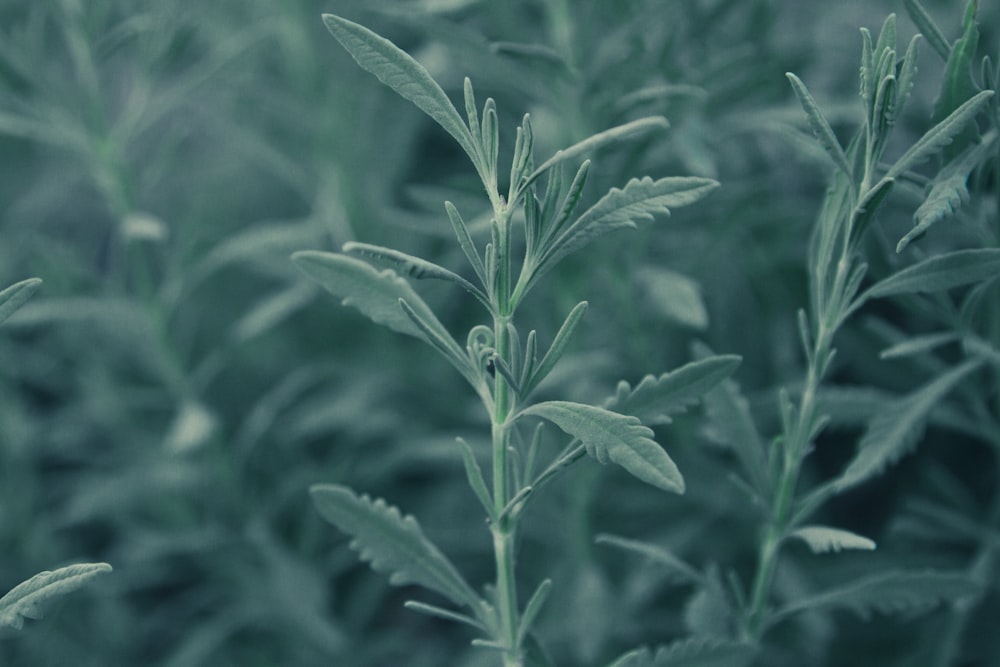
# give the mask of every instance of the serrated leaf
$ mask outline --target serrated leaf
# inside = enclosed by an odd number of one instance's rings
[[[0,293],[0,323],[5,321],[37,291],[43,281],[38,278],[30,278],[9,286]]]
[[[981,588],[964,574],[945,573],[932,571],[906,571],[898,570],[868,576],[810,597],[793,602],[776,612],[773,621],[801,611],[834,608],[850,609],[866,620],[873,612],[886,613],[907,613],[928,611],[939,604],[953,601],[980,592]]]
[[[848,175],[852,174],[847,158],[831,126],[804,84],[795,74],[788,72],[786,76],[790,82],[794,92],[807,116],[812,131],[834,163],[842,172]]]
[[[649,308],[663,318],[697,330],[705,330],[708,325],[708,315],[698,282],[680,273],[654,266],[644,266],[635,271],[634,276],[644,295]]]
[[[555,424],[565,432],[581,441],[590,455],[602,463],[609,460],[621,466],[638,478],[665,491],[683,493],[685,487],[683,477],[670,457],[652,438],[653,432],[636,418],[609,411],[602,408],[564,401],[548,401],[531,406],[520,412],[522,416],[531,415],[541,417]]]
[[[622,189],[614,188],[539,251],[541,256],[531,278],[535,280],[566,256],[598,237],[620,228],[635,228],[637,222],[652,220],[655,214],[669,214],[670,208],[692,204],[705,196],[719,185],[712,179],[692,177],[669,177],[657,180],[646,177],[642,179],[633,179]]]
[[[742,358],[736,355],[718,355],[691,362],[675,370],[656,377],[646,375],[634,389],[625,381],[619,383],[616,394],[605,407],[614,411],[638,417],[644,424],[665,424],[671,422],[671,416],[682,412],[700,400],[704,394],[729,377],[741,363]]]
[[[895,401],[876,414],[870,422],[858,446],[858,452],[842,474],[834,483],[834,490],[838,493],[865,481],[876,475],[910,451],[921,437],[931,409],[966,376],[983,362],[979,359],[974,359],[957,366],[919,389]]]
[[[437,592],[458,605],[469,607],[478,613],[481,608],[479,598],[453,565],[423,533],[416,519],[409,515],[403,516],[398,509],[381,499],[373,500],[366,495],[359,496],[344,486],[321,483],[310,488],[312,499],[322,517],[352,537],[351,548],[358,552],[361,560],[368,562],[376,572],[389,574],[389,582],[395,585],[415,584]]]
[[[814,553],[840,552],[842,550],[874,550],[876,546],[875,542],[868,538],[840,529],[823,526],[803,526],[793,531],[790,535],[804,541]]]
[[[98,575],[112,571],[112,567],[106,563],[85,563],[66,566],[53,571],[45,571],[35,575],[26,581],[16,586],[0,599],[0,627],[7,626],[19,629],[23,626],[24,618],[38,619],[42,617],[41,605],[50,598],[76,590]]]
[[[932,128],[926,133],[892,165],[886,174],[886,178],[896,178],[908,170],[921,164],[950,144],[966,127],[982,109],[993,95],[994,91],[986,90],[977,94],[962,104],[946,118]]]
[[[1000,249],[987,248],[955,251],[927,259],[900,271],[880,281],[864,292],[857,300],[858,305],[869,299],[923,292],[933,292],[946,290],[972,283],[1000,278]]]
[[[647,648],[633,650],[616,659],[609,667],[743,667],[751,662],[756,654],[756,648],[750,643],[703,638],[685,638],[656,650],[655,654]]]
[[[362,68],[374,75],[383,83],[416,106],[435,121],[456,140],[482,174],[482,162],[477,145],[468,128],[448,97],[423,66],[393,43],[361,25],[331,14],[324,14],[322,18],[326,27]]]

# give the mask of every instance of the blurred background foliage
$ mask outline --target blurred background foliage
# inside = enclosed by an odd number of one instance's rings
[[[440,202],[450,198],[470,221],[487,212],[463,155],[433,123],[360,70],[325,31],[319,13],[341,13],[387,36],[421,61],[456,100],[468,74],[481,98],[495,96],[508,141],[522,113],[532,113],[539,157],[614,124],[652,113],[667,115],[673,127],[648,141],[598,156],[587,192],[591,199],[637,175],[705,175],[724,183],[710,200],[577,255],[531,297],[522,320],[546,341],[575,302],[588,298],[591,312],[551,387],[562,397],[600,403],[618,381],[666,371],[690,359],[694,340],[745,358],[738,377],[765,432],[774,432],[774,388],[801,373],[794,311],[806,302],[806,245],[829,170],[809,138],[783,72],[794,71],[807,83],[838,130],[852,131],[858,121],[857,76],[861,25],[874,31],[899,2],[760,0],[515,0],[240,1],[142,0],[0,0],[0,284],[38,275],[45,285],[0,334],[0,592],[38,571],[77,561],[108,561],[116,570],[98,584],[53,603],[45,619],[0,636],[0,665],[301,665],[482,665],[464,630],[401,609],[407,596],[357,562],[344,537],[321,521],[307,497],[309,483],[332,480],[381,497],[413,514],[474,583],[491,578],[490,544],[451,442],[487,435],[474,395],[424,347],[377,328],[320,294],[287,260],[294,249],[333,249],[350,239],[387,244],[451,267],[463,266]],[[559,665],[595,665],[637,644],[661,643],[685,634],[685,595],[650,564],[593,542],[604,530],[662,543],[695,564],[751,569],[756,525],[696,411],[667,430],[662,440],[688,478],[688,495],[675,499],[587,460],[534,505],[518,563],[526,583],[551,575],[556,585],[540,630]],[[792,558],[778,585],[793,588],[879,562],[963,568],[974,545],[968,540],[914,544],[890,521],[910,502],[941,487],[979,509],[997,483],[996,451],[972,443],[954,460],[951,439],[932,430],[920,456],[832,507],[830,520],[876,538],[877,555]],[[889,665],[912,640],[914,622],[816,616],[778,633],[792,664]],[[837,381],[886,391],[908,386],[920,372],[879,362],[880,332],[859,324],[844,333]],[[943,63],[925,44],[914,99],[897,133],[911,139],[927,128]],[[433,287],[427,297],[455,332],[482,320],[476,301]],[[858,429],[847,426],[826,436],[810,474],[828,474],[849,457]],[[964,2],[926,1],[950,40],[959,36]],[[997,57],[998,4],[982,2],[980,50]],[[909,228],[912,206],[885,213],[888,239]],[[946,229],[927,242],[952,246]]]

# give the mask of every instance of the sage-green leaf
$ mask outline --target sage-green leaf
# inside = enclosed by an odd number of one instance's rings
[[[927,259],[900,271],[876,283],[859,297],[858,302],[863,302],[869,299],[923,292],[933,292],[946,290],[973,283],[1000,278],[1000,249],[992,248],[955,251]]]
[[[657,180],[646,177],[641,179],[633,179],[622,189],[614,188],[552,240],[540,251],[541,257],[531,278],[535,280],[567,255],[577,250],[596,238],[619,228],[635,228],[637,222],[652,220],[655,214],[669,214],[670,208],[685,206],[698,201],[718,186],[717,182],[711,179],[692,177],[669,177]]]
[[[331,14],[324,14],[322,18],[327,28],[362,68],[374,75],[398,94],[412,103],[434,120],[456,140],[481,172],[482,158],[469,130],[451,101],[422,65],[390,41],[358,24]]]
[[[904,0],[904,5],[909,15],[920,32],[928,41],[944,62],[949,58],[950,47],[946,38],[924,7],[920,4],[919,0]]]
[[[548,401],[531,406],[520,412],[522,416],[531,415],[541,417],[555,424],[566,433],[580,440],[590,455],[602,463],[609,460],[621,466],[638,478],[665,491],[683,493],[685,487],[683,477],[670,457],[652,438],[653,432],[635,417],[619,414],[602,408],[564,401]]]
[[[23,626],[24,618],[38,619],[42,617],[41,604],[52,597],[76,590],[98,575],[112,571],[112,567],[106,563],[86,563],[67,566],[53,571],[45,571],[37,574],[16,586],[0,599],[0,627],[7,626],[19,629]]]
[[[430,279],[441,280],[454,283],[467,290],[488,307],[489,299],[481,290],[464,278],[453,272],[430,261],[389,248],[364,243],[348,242],[342,248],[343,252],[365,256],[377,260],[393,264],[408,276],[417,279]]]
[[[984,107],[995,92],[985,89],[962,104],[946,118],[929,130],[895,162],[886,174],[886,178],[895,178],[910,169],[921,164],[950,144],[966,127]]]
[[[37,278],[29,278],[8,287],[0,293],[0,323],[5,321],[36,292],[43,280]]]
[[[689,637],[659,648],[654,652],[647,648],[633,650],[617,658],[609,667],[744,667],[752,661],[756,654],[756,648],[750,643],[698,637]]]
[[[591,154],[595,151],[610,144],[631,140],[652,130],[669,128],[669,122],[663,116],[653,116],[642,118],[600,132],[569,147],[560,150],[534,170],[524,181],[517,192],[518,196],[522,192],[541,175],[553,167],[564,162]]]
[[[542,359],[534,369],[525,385],[521,388],[522,394],[527,395],[548,375],[565,352],[571,338],[588,307],[588,302],[584,301],[577,304],[567,316],[554,338],[552,343]]]
[[[671,415],[681,413],[700,400],[702,396],[730,376],[743,360],[738,355],[717,355],[691,362],[679,368],[658,377],[646,375],[634,389],[625,380],[619,383],[616,394],[606,406],[610,410],[638,417],[644,424],[665,424],[671,422]]]
[[[980,592],[981,588],[964,574],[929,571],[915,571],[895,570],[865,577],[831,589],[822,593],[795,601],[778,610],[773,618],[772,622],[801,611],[834,608],[848,608],[867,620],[873,611],[887,614],[925,612],[942,603],[951,602]]]
[[[963,25],[963,34],[950,49],[940,91],[932,115],[932,121],[936,122],[944,118],[976,92],[976,86],[971,75],[972,67],[978,46],[979,33],[976,15],[979,0],[968,0]]]
[[[790,82],[794,92],[807,116],[811,129],[836,166],[845,174],[852,174],[847,158],[831,126],[804,84],[795,74],[788,72],[786,76]]]
[[[874,550],[876,546],[875,542],[870,539],[845,530],[823,526],[810,525],[801,527],[793,531],[790,535],[805,542],[814,553],[838,552],[842,550]]]
[[[351,548],[359,552],[360,558],[371,565],[375,571],[389,574],[389,582],[395,585],[415,584],[440,593],[457,605],[470,607],[479,614],[481,601],[454,566],[424,534],[417,521],[411,515],[403,516],[397,508],[380,499],[371,500],[367,495],[358,496],[348,487],[331,484],[319,484],[310,488],[312,499],[322,517],[352,537]]]
[[[705,330],[708,325],[708,315],[698,282],[680,273],[657,266],[643,266],[634,271],[634,278],[645,298],[645,302],[652,313],[672,322],[698,330]]]
[[[693,568],[670,551],[657,545],[613,535],[601,534],[595,538],[595,543],[610,545],[636,554],[644,557],[664,568],[670,576],[672,581],[679,582],[704,584],[704,578],[701,573]]]
[[[926,425],[931,409],[966,376],[982,364],[982,359],[972,359],[950,370],[922,387],[890,404],[872,418],[858,446],[858,452],[838,479],[834,480],[833,489],[838,493],[863,482],[880,473],[886,467],[894,463],[916,445]]]

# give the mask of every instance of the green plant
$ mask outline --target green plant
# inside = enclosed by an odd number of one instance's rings
[[[505,189],[499,163],[499,122],[494,100],[488,99],[479,113],[471,82],[465,78],[465,120],[424,68],[392,43],[356,23],[331,15],[323,16],[328,29],[361,66],[436,121],[455,140],[470,159],[489,200],[489,240],[482,252],[457,208],[447,201],[444,205],[459,244],[473,270],[475,283],[444,267],[395,249],[355,242],[344,244],[343,254],[314,251],[299,252],[292,257],[310,277],[375,322],[426,342],[446,359],[478,395],[490,419],[491,442],[488,486],[473,448],[460,438],[458,442],[469,484],[488,516],[496,569],[495,583],[485,596],[476,592],[441,551],[426,538],[415,520],[382,501],[358,495],[345,486],[324,484],[311,487],[320,514],[353,537],[352,546],[378,571],[389,573],[392,583],[422,585],[449,600],[456,609],[415,601],[407,602],[408,608],[471,625],[484,635],[472,641],[476,646],[496,650],[504,666],[548,664],[532,628],[553,582],[543,579],[522,607],[515,570],[519,520],[543,487],[585,454],[620,465],[636,477],[667,492],[683,493],[685,481],[669,455],[654,441],[648,424],[662,424],[736,369],[737,357],[712,356],[658,377],[647,376],[634,388],[623,382],[604,408],[563,400],[530,401],[532,395],[561,358],[588,305],[582,301],[569,313],[545,354],[539,355],[536,331],[521,336],[514,316],[528,293],[563,258],[611,230],[629,227],[703,198],[717,183],[701,177],[634,178],[621,189],[614,189],[582,213],[577,213],[591,161],[583,160],[568,187],[563,180],[563,168],[603,147],[667,126],[663,118],[642,118],[600,133],[556,153],[536,167],[533,155],[533,133],[529,115],[518,126]],[[472,327],[463,350],[405,278],[446,281],[465,290],[486,309],[491,324]],[[533,418],[551,422],[572,439],[549,463],[540,462],[542,429],[525,432]],[[380,271],[365,260],[395,268]]]

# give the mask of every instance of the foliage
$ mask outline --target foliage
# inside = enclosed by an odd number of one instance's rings
[[[1000,456],[1000,116],[996,3],[956,0],[831,3],[753,0],[579,2],[450,0],[150,2],[0,2],[0,608],[0,665],[516,665],[986,665],[1000,663],[996,641]]]

